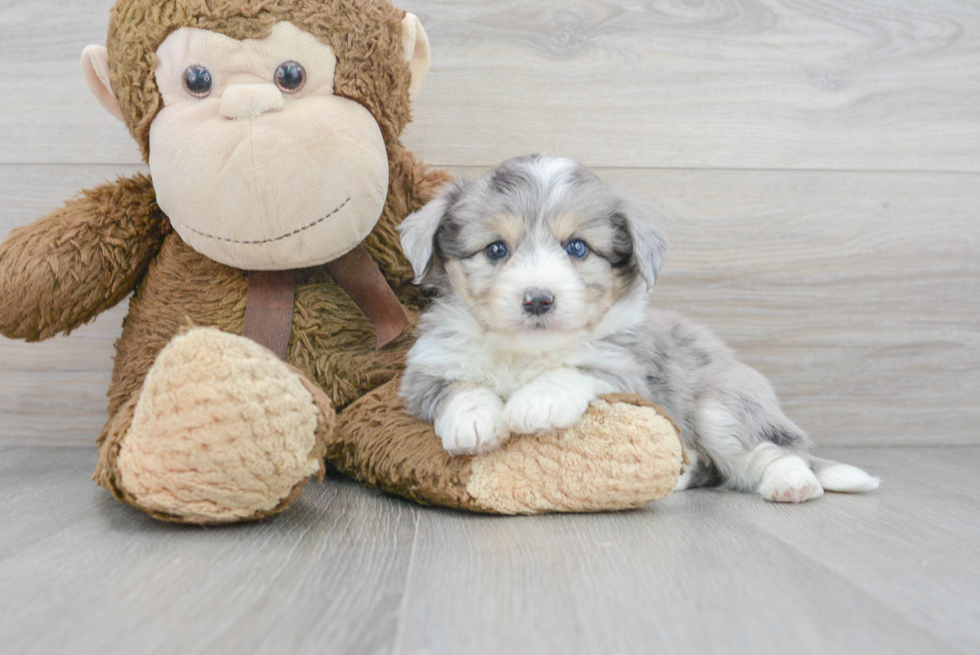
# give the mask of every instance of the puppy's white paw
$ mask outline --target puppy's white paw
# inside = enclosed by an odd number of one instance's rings
[[[461,391],[452,396],[435,422],[434,426],[436,434],[440,437],[444,448],[452,455],[473,455],[488,452],[499,447],[509,436],[503,416],[503,403],[495,393],[484,387]]]
[[[587,409],[593,398],[584,394],[568,393],[559,393],[560,390],[542,389],[530,385],[517,391],[508,401],[504,409],[504,418],[508,427],[513,433],[528,434],[542,433],[569,427],[577,422]]]
[[[799,503],[822,496],[824,491],[811,469],[799,456],[787,456],[779,459],[768,466],[762,478],[758,491],[767,501],[778,502]]]

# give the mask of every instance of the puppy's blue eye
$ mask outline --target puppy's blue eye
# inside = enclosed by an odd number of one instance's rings
[[[490,244],[485,250],[486,256],[492,261],[499,261],[505,258],[510,254],[506,244],[501,241]]]
[[[577,259],[581,259],[585,257],[589,254],[589,248],[582,240],[576,239],[567,243],[565,247],[566,253],[571,257]]]

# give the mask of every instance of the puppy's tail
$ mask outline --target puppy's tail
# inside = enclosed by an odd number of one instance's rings
[[[829,460],[810,456],[810,464],[818,481],[824,490],[834,492],[844,492],[855,493],[872,491],[878,488],[880,484],[879,478],[873,477],[863,470],[853,466]]]

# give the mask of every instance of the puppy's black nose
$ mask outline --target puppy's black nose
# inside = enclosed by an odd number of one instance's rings
[[[523,296],[523,307],[525,312],[537,316],[545,314],[552,310],[554,306],[554,296],[550,291],[539,289],[528,289]]]

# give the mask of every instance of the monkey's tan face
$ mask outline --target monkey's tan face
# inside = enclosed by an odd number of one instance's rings
[[[157,50],[156,80],[165,104],[151,124],[149,162],[160,207],[167,214],[179,235],[198,252],[223,264],[249,270],[277,270],[307,267],[329,262],[350,251],[368,235],[380,217],[388,191],[388,162],[384,139],[374,117],[358,103],[333,95],[336,56],[331,47],[289,23],[278,23],[267,39],[239,41],[213,32],[185,27],[173,32]]]

